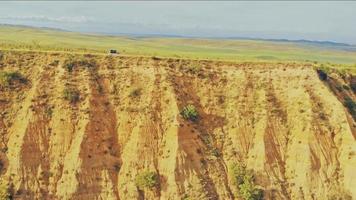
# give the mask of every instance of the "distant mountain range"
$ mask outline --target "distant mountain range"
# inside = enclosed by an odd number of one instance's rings
[[[324,41],[306,40],[297,40],[279,39],[260,39],[262,40],[280,42],[288,42],[301,44],[306,45],[310,45],[329,48],[334,48],[342,50],[351,51],[356,51],[356,45],[347,44],[345,43],[341,43],[330,41]]]

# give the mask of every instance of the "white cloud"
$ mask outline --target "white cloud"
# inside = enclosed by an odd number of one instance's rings
[[[34,21],[41,21],[60,22],[79,23],[93,22],[94,20],[93,18],[89,18],[85,16],[66,16],[52,17],[41,15],[33,15],[31,16],[0,16],[0,19],[11,20],[15,20]]]

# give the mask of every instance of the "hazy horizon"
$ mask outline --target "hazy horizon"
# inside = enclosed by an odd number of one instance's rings
[[[356,8],[356,2],[255,2],[166,2],[162,1],[156,2],[141,2],[137,1],[129,2],[71,2],[67,1],[59,2],[0,2],[0,24],[8,24],[55,28],[72,31],[91,33],[111,34],[158,35],[172,35],[186,37],[209,37],[226,38],[230,37],[276,39],[329,41],[356,44]]]

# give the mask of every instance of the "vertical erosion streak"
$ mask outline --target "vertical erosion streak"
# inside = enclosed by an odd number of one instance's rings
[[[245,71],[246,77],[246,83],[245,88],[242,92],[242,95],[238,97],[239,101],[239,106],[238,108],[240,117],[238,123],[238,132],[237,132],[239,139],[239,147],[240,155],[243,159],[247,156],[253,144],[254,132],[254,122],[255,124],[254,115],[254,111],[255,105],[254,94],[256,90],[254,82],[255,82],[256,78],[251,72]]]
[[[286,179],[289,183],[288,192],[291,199],[304,199],[305,192],[303,191],[303,187],[308,187],[306,183],[308,176],[308,172],[310,165],[310,154],[308,142],[311,134],[310,129],[310,121],[311,115],[310,111],[311,105],[309,101],[309,97],[306,93],[303,85],[306,81],[307,73],[299,68],[290,68],[283,72],[281,70],[281,75],[283,75],[285,80],[281,80],[282,91],[285,95],[285,100],[286,104],[284,105],[287,111],[287,116],[289,136],[288,143],[285,155],[285,167]]]
[[[224,122],[224,118],[211,114],[205,113],[199,97],[197,95],[194,86],[196,86],[202,90],[206,86],[196,85],[200,80],[194,80],[195,73],[191,74],[189,71],[172,71],[170,75],[171,81],[174,87],[178,106],[181,109],[188,104],[193,104],[198,111],[200,116],[198,121],[193,123],[178,117],[178,119],[180,126],[178,130],[178,145],[179,145],[177,161],[176,180],[182,194],[191,195],[191,198],[198,198],[198,196],[204,195],[206,199],[218,199],[222,194],[221,198],[231,199],[231,193],[227,186],[227,179],[225,166],[221,158],[218,157],[214,158],[211,157],[212,152],[216,152],[217,156],[220,154],[215,142],[213,134],[214,130],[223,126]],[[208,79],[219,79],[219,77],[215,74],[211,73]],[[188,185],[197,185],[197,187],[192,190]],[[182,63],[185,65],[191,65],[194,63]],[[206,75],[201,74],[197,76],[201,78]],[[198,179],[198,181],[193,179],[195,175]],[[219,191],[217,191],[217,184],[219,184]],[[199,73],[203,73],[201,70]]]
[[[150,148],[149,138],[151,137],[150,126],[151,118],[150,113],[151,109],[150,108],[153,74],[152,68],[148,67],[143,67],[137,66],[141,59],[132,60],[133,59],[123,60],[124,67],[120,67],[118,74],[114,77],[115,81],[113,86],[114,100],[116,108],[118,121],[118,132],[121,156],[123,162],[120,168],[119,175],[119,193],[121,199],[136,199],[145,194],[139,193],[135,183],[135,177],[140,170],[148,170],[152,171],[153,166],[152,159],[152,152]]]
[[[173,89],[167,80],[168,76],[165,67],[166,67],[166,63],[156,68],[156,76],[155,87],[159,89],[159,92],[153,91],[153,97],[155,105],[155,115],[154,120],[156,124],[160,131],[160,136],[158,139],[158,154],[156,158],[157,160],[157,170],[161,176],[160,189],[160,199],[175,199],[179,197],[178,188],[175,179],[175,174],[176,158],[178,147],[178,122],[176,117],[179,113],[178,109],[173,93]]]
[[[48,154],[49,150],[49,136],[51,132],[49,125],[51,118],[51,106],[49,103],[49,97],[51,93],[49,85],[51,85],[51,81],[50,77],[54,74],[48,69],[42,75],[36,92],[36,96],[33,100],[33,104],[30,106],[33,113],[33,117],[27,127],[22,146],[20,159],[22,164],[22,171],[24,178],[20,188],[17,192],[20,197],[46,199],[51,198],[48,194],[48,188],[50,172],[50,163]]]
[[[10,135],[10,130],[12,126],[15,118],[15,122],[19,111],[23,112],[24,110],[21,103],[24,103],[32,97],[29,98],[27,95],[33,93],[34,89],[30,90],[31,86],[30,80],[25,83],[16,83],[8,87],[0,85],[0,162],[1,166],[0,171],[0,175],[4,175],[8,169],[9,161],[6,154],[8,150],[8,143]],[[3,61],[1,66],[6,66],[9,64],[5,61]],[[22,72],[25,70],[20,67],[16,66],[20,68],[19,71]],[[6,67],[1,69],[6,71]],[[8,177],[4,177],[5,179]]]
[[[31,109],[33,104],[32,105],[32,101],[37,94],[38,96],[38,88],[39,80],[34,80],[32,83],[32,88],[28,92],[26,97],[22,103],[21,109],[17,113],[16,117],[13,122],[11,128],[10,126],[8,130],[9,134],[9,139],[7,145],[8,150],[6,154],[9,162],[8,166],[7,175],[9,178],[15,192],[16,193],[21,188],[23,188],[23,184],[26,184],[24,170],[22,167],[23,163],[22,158],[22,151],[23,145],[25,141],[25,136],[29,129],[29,125],[31,120],[35,116]],[[34,183],[31,187],[27,186],[29,190],[37,188],[38,190],[38,180],[34,176],[28,181]],[[42,74],[42,69],[36,69],[33,71],[37,71],[40,77]],[[39,77],[34,77],[35,79]]]
[[[159,146],[162,139],[163,131],[161,109],[161,76],[157,71],[155,64],[145,59],[139,58],[136,65],[140,66],[144,63],[148,66],[144,68],[131,66],[131,72],[129,73],[130,83],[128,91],[124,89],[121,93],[123,94],[123,100],[127,103],[125,109],[127,114],[127,118],[120,118],[120,133],[129,138],[124,138],[121,142],[125,142],[123,150],[122,157],[124,161],[120,173],[120,197],[127,199],[160,199],[160,186],[164,186],[163,181],[161,185],[157,185],[152,188],[139,188],[136,184],[135,177],[140,174],[147,171],[156,173],[160,180],[165,179],[161,175],[158,168],[158,162]]]
[[[335,133],[337,131],[330,120],[329,114],[325,110],[325,106],[321,98],[317,96],[311,87],[306,87],[306,90],[309,95],[312,107],[312,119],[311,123],[313,134],[313,136],[309,142],[309,146],[311,154],[311,167],[310,186],[309,190],[312,195],[316,194],[320,191],[324,191],[324,195],[328,193],[328,187],[335,187],[341,183],[339,182],[340,176],[340,164],[338,160],[338,150],[334,141]]]
[[[282,104],[277,97],[271,81],[269,84],[270,86],[267,91],[266,94],[267,103],[266,107],[267,113],[267,125],[265,131],[264,137],[265,147],[265,160],[266,158],[265,169],[266,173],[270,182],[269,185],[272,186],[276,186],[281,187],[276,190],[281,192],[279,195],[274,193],[275,190],[270,191],[266,191],[266,196],[270,195],[272,199],[276,195],[283,196],[279,198],[289,198],[287,190],[287,186],[285,178],[285,155],[288,143],[288,131],[286,127],[287,121],[287,114]]]
[[[89,123],[86,125],[84,138],[81,144],[80,155],[82,162],[77,177],[79,184],[76,192],[73,196],[74,199],[96,199],[101,198],[105,199],[112,198],[118,199],[117,183],[118,177],[118,173],[117,171],[120,165],[119,148],[117,140],[116,115],[107,95],[108,91],[105,81],[98,75],[97,68],[95,67],[90,71],[91,76],[90,87],[91,94],[89,102],[90,102],[90,111]],[[101,187],[106,184],[101,182],[110,181],[111,183],[112,189],[105,188]],[[106,172],[109,179],[103,180],[101,179]],[[103,195],[102,190],[108,191]]]
[[[151,89],[147,95],[149,100],[148,104],[149,106],[147,115],[143,119],[142,127],[140,130],[140,134],[138,142],[139,149],[137,151],[139,159],[142,164],[138,164],[139,168],[138,169],[138,173],[142,173],[144,170],[149,171],[155,172],[161,181],[162,179],[162,184],[160,184],[155,188],[149,188],[143,189],[138,188],[139,190],[140,198],[149,199],[159,199],[161,194],[161,186],[165,186],[163,184],[164,177],[160,173],[158,169],[159,146],[163,136],[163,132],[161,100],[162,91],[160,86],[161,82],[162,76],[157,68],[157,62],[153,63],[149,63],[149,65],[153,65],[149,70],[153,72],[153,76],[150,77],[152,85],[153,86],[147,87]]]
[[[159,72],[155,63],[154,68],[154,72],[155,76],[154,78],[153,89],[151,93],[151,99],[150,106],[152,109],[150,112],[150,116],[152,120],[150,123],[147,123],[147,133],[143,133],[144,147],[149,148],[144,151],[149,153],[152,157],[148,159],[143,162],[148,163],[149,166],[153,166],[154,170],[161,179],[161,176],[158,170],[158,162],[159,146],[162,139],[163,134],[162,113],[162,107],[160,99],[162,95],[161,85],[160,87],[162,76]],[[145,196],[148,199],[157,199],[161,196],[160,192],[161,190],[161,186],[163,186],[163,181],[157,190],[152,193],[154,194],[149,194]]]
[[[51,170],[52,176],[50,179],[50,192],[56,195],[58,199],[70,199],[72,195],[76,190],[78,185],[76,174],[80,167],[81,161],[79,157],[80,149],[80,145],[84,136],[84,129],[88,121],[88,115],[87,111],[89,107],[89,102],[85,91],[89,88],[89,84],[85,79],[87,75],[86,71],[77,67],[71,72],[66,71],[64,66],[60,66],[58,69],[58,75],[55,77],[54,104],[53,116],[51,122],[52,133],[50,139],[50,148]],[[68,89],[73,89],[79,91],[80,95],[79,101],[72,103],[67,99],[64,99],[63,92]]]
[[[309,139],[309,149],[311,153],[310,157],[311,163],[309,179],[306,182],[307,187],[304,189],[309,196],[319,198],[328,198],[332,194],[341,194],[353,200],[356,196],[355,183],[356,185],[356,174],[354,173],[356,169],[356,142],[354,138],[349,119],[349,115],[344,112],[347,112],[342,104],[343,98],[340,99],[340,90],[336,88],[337,79],[329,77],[327,82],[321,81],[314,70],[310,69],[308,71],[309,77],[309,83],[304,85],[306,92],[309,97],[309,101],[311,105],[311,133]],[[337,91],[333,96],[332,91]],[[329,84],[327,88],[325,83]]]

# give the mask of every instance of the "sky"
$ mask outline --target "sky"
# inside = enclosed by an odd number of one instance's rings
[[[169,1],[80,1],[76,2],[70,1],[28,1],[24,2],[18,1],[0,1],[0,24],[13,24],[57,28],[73,31],[108,34],[141,35],[170,35],[192,37],[239,37],[273,39],[300,39],[341,42],[352,44],[356,44],[356,1],[283,1],[185,1],[181,2]]]

